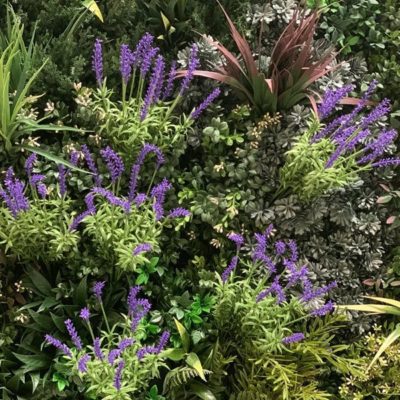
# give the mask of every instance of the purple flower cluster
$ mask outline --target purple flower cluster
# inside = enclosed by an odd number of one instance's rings
[[[153,207],[156,217],[156,221],[159,221],[164,215],[164,204],[165,200],[166,192],[172,188],[172,186],[169,181],[165,178],[164,178],[162,182],[155,186],[154,187],[151,192],[151,196],[154,200]]]
[[[177,73],[177,64],[175,60],[171,64],[170,71],[169,71],[167,80],[162,98],[164,100],[165,100],[171,96],[173,92],[174,88],[174,81],[176,77]]]
[[[129,49],[129,46],[125,44],[122,44],[120,48],[120,71],[122,78],[123,82],[125,85],[128,83],[131,73],[132,68],[131,65],[131,53]]]
[[[278,305],[286,301],[286,296],[282,287],[279,282],[279,278],[277,275],[274,280],[270,287],[264,290],[260,293],[259,294],[256,299],[256,302],[259,302],[266,298],[269,294],[274,294],[277,296],[276,300]]]
[[[90,312],[88,307],[85,307],[81,309],[80,314],[80,318],[86,322],[89,322],[90,316]]]
[[[114,183],[120,178],[124,171],[124,166],[122,158],[114,151],[110,148],[112,147],[107,146],[106,148],[101,150],[100,153],[105,161],[107,165],[107,167],[111,177],[111,182]]]
[[[131,327],[131,332],[135,332],[141,320],[147,315],[151,308],[151,304],[147,299],[137,298],[138,293],[140,292],[141,288],[140,286],[136,286],[131,288],[127,299],[129,314],[132,318]]]
[[[236,267],[239,259],[238,256],[234,256],[231,260],[228,266],[223,272],[221,276],[222,282],[225,283],[226,283],[229,278],[229,277],[233,271]]]
[[[180,91],[180,95],[182,96],[183,94],[188,88],[194,76],[194,73],[200,64],[198,56],[198,48],[196,44],[193,44],[190,51],[189,59],[188,64],[188,68],[186,72],[186,74],[182,81]]]
[[[72,341],[78,350],[82,350],[82,343],[80,338],[71,320],[69,319],[67,319],[64,323],[70,336]]]
[[[315,143],[324,138],[328,138],[336,147],[330,157],[325,164],[325,168],[331,168],[345,156],[354,154],[358,165],[368,165],[372,167],[381,167],[400,164],[400,159],[393,158],[388,161],[382,160],[378,160],[393,142],[397,135],[397,132],[393,130],[390,131],[384,130],[375,137],[371,128],[374,124],[390,112],[390,102],[387,98],[383,100],[366,115],[361,114],[377,85],[377,81],[372,81],[367,90],[358,103],[350,113],[337,117],[311,139],[311,144]],[[334,91],[328,91],[319,109],[320,117],[324,118],[331,114],[339,100],[348,94],[354,88],[349,85]],[[365,144],[369,139],[370,143]]]
[[[194,120],[198,118],[206,108],[208,108],[211,103],[221,94],[221,89],[217,88],[212,91],[200,105],[192,112],[191,117]]]
[[[103,65],[102,44],[102,40],[98,38],[97,38],[94,45],[92,59],[92,68],[95,75],[98,86],[102,86],[103,76]]]
[[[154,39],[154,38],[151,34],[147,33],[145,33],[138,43],[135,49],[131,54],[131,56],[130,61],[133,68],[137,68],[141,63],[144,57],[152,46]]]
[[[95,355],[99,360],[103,361],[104,359],[104,355],[101,349],[100,340],[100,338],[95,338],[94,340],[93,347]]]
[[[157,58],[153,71],[151,78],[144,101],[142,107],[140,111],[140,120],[142,121],[146,118],[148,111],[150,107],[154,102],[158,100],[163,80],[165,64],[163,57],[160,54]]]
[[[241,234],[235,233],[231,233],[227,235],[227,238],[235,243],[237,247],[237,250],[241,250],[240,249],[244,243],[244,238]]]
[[[101,186],[101,178],[99,174],[98,170],[91,154],[88,147],[85,144],[80,147],[84,156],[86,163],[90,171],[93,173],[96,186]]]
[[[125,368],[125,363],[122,359],[118,364],[117,368],[116,369],[114,380],[114,387],[119,391],[121,390],[122,382],[122,373],[124,366]]]
[[[66,356],[71,357],[72,357],[72,353],[68,346],[64,344],[59,340],[50,335],[46,334],[45,337],[45,341],[49,344],[53,345],[55,347],[59,350],[63,352]]]
[[[152,245],[148,243],[144,243],[137,245],[133,251],[132,253],[134,257],[142,253],[151,251],[152,249]]]
[[[168,331],[164,331],[160,338],[159,343],[157,346],[147,346],[140,348],[137,352],[137,356],[139,360],[142,360],[146,355],[151,354],[160,354],[161,352],[165,347],[168,342],[170,337],[170,333]]]
[[[283,338],[282,341],[282,343],[287,345],[288,344],[296,343],[300,341],[304,340],[305,336],[303,333],[295,333],[291,335]]]
[[[86,354],[79,358],[78,363],[78,368],[79,372],[83,373],[87,372],[87,364],[91,359],[91,357],[87,354]]]
[[[187,210],[183,208],[179,207],[174,209],[169,212],[168,217],[174,219],[174,218],[178,218],[187,217],[191,215],[191,213]]]
[[[20,212],[27,211],[29,208],[29,204],[28,199],[24,196],[25,184],[15,177],[12,167],[11,167],[6,171],[6,176],[4,182],[5,189],[0,187],[0,198],[3,199],[14,218],[16,218]]]
[[[99,281],[95,283],[92,289],[92,291],[95,295],[98,301],[101,302],[102,300],[102,295],[105,285],[105,281]]]

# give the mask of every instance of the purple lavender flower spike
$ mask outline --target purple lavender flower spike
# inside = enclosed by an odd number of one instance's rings
[[[192,113],[191,116],[192,119],[197,119],[210,104],[221,94],[221,90],[219,88],[215,88],[207,97]]]
[[[256,299],[257,303],[261,301],[268,295],[274,293],[276,296],[276,301],[278,305],[285,301],[286,301],[286,297],[282,287],[279,282],[279,277],[277,276],[274,280],[274,281],[269,288],[259,293],[259,294]]]
[[[307,266],[302,266],[299,271],[289,260],[288,265],[292,264],[292,268],[288,268],[290,271],[288,282],[285,288],[289,288],[299,283],[304,281],[304,279],[308,277],[309,272]]]
[[[102,40],[98,38],[97,38],[94,45],[92,59],[92,69],[95,74],[96,80],[97,83],[99,87],[102,85],[103,77],[103,65],[102,44]]]
[[[237,250],[241,250],[240,249],[244,243],[244,238],[241,234],[235,233],[231,233],[227,235],[227,238],[235,243],[237,247]]]
[[[256,302],[258,303],[263,300],[270,294],[271,294],[271,288],[266,288],[268,289],[265,289],[258,294],[256,298]]]
[[[33,172],[34,165],[37,161],[37,154],[35,153],[33,153],[26,159],[25,164],[25,168],[28,178],[29,176],[29,179]]]
[[[198,48],[196,44],[193,44],[190,51],[189,61],[188,65],[187,72],[181,84],[180,92],[180,96],[182,96],[184,92],[188,89],[189,85],[192,80],[194,76],[194,72],[198,67],[200,63],[198,57]]]
[[[45,339],[47,343],[52,345],[62,352],[67,356],[72,358],[72,353],[68,346],[64,344],[59,340],[50,335],[46,334],[45,337]]]
[[[156,57],[158,52],[159,52],[159,48],[150,48],[143,56],[143,57],[140,70],[140,74],[143,80],[150,69],[152,61]]]
[[[87,164],[89,169],[94,175],[94,179],[96,186],[101,186],[101,178],[98,172],[97,168],[95,164],[92,156],[87,146],[82,144],[81,148],[82,152],[83,152],[86,163]]]
[[[395,166],[400,165],[400,159],[392,158],[385,158],[387,159],[383,159],[377,162],[372,163],[371,166],[374,167],[380,167]]]
[[[76,217],[74,219],[70,225],[69,227],[69,231],[73,232],[71,231],[77,230],[77,229],[79,225],[87,216],[92,215],[92,212],[89,210],[87,210],[80,214]]]
[[[325,305],[319,308],[312,311],[311,315],[319,317],[325,316],[327,314],[333,311],[334,309],[334,304],[332,301],[328,301]]]
[[[337,147],[337,148],[332,154],[331,156],[326,163],[325,166],[326,169],[331,168],[332,168],[335,163],[339,158],[346,148],[346,144],[345,142],[341,144]]]
[[[157,348],[156,348],[153,346],[147,346],[140,348],[137,352],[137,354],[136,354],[139,360],[142,360],[144,357],[145,356],[149,354],[154,354],[157,352]]]
[[[43,183],[38,183],[37,186],[37,191],[39,195],[42,199],[45,199],[47,195],[47,188],[45,184]]]
[[[277,256],[280,256],[284,254],[286,250],[286,244],[282,241],[277,241],[275,244],[275,252]]]
[[[291,253],[290,260],[291,262],[295,263],[298,259],[298,251],[296,242],[293,240],[289,240],[288,244],[287,245]]]
[[[29,203],[28,199],[24,195],[25,184],[14,176],[14,172],[11,166],[6,173],[6,177],[4,183],[7,191],[3,190],[1,191],[1,195],[6,203],[8,207],[14,218],[16,218],[20,212],[29,210]]]
[[[104,355],[101,349],[100,341],[100,337],[99,339],[98,337],[94,339],[94,343],[93,344],[95,356],[100,360],[103,361],[104,359]]]
[[[113,366],[116,359],[119,358],[122,352],[120,349],[114,349],[110,351],[108,355],[108,363],[112,366]]]
[[[116,369],[114,380],[114,386],[118,392],[119,390],[120,392],[122,385],[122,373],[123,369],[125,366],[125,364],[123,360],[121,360],[118,364],[117,368]]]
[[[152,45],[154,38],[152,35],[146,32],[140,40],[137,45],[134,51],[131,53],[130,62],[133,68],[137,68],[141,63],[145,55],[148,52]]]
[[[129,293],[127,300],[128,308],[130,313],[132,313],[136,311],[137,303],[137,296],[138,294],[141,290],[141,286],[133,286],[135,287],[131,287]]]
[[[65,196],[67,190],[66,187],[66,181],[67,169],[63,166],[65,165],[58,165],[59,177],[59,186],[60,194],[62,198]]]
[[[101,302],[102,300],[102,296],[103,290],[105,286],[105,281],[99,281],[95,283],[92,289],[92,291],[95,295],[98,301]]]
[[[81,309],[80,314],[80,318],[86,322],[89,322],[90,316],[90,312],[88,307],[85,307]]]
[[[162,56],[161,55],[157,57],[156,63],[154,67],[150,82],[140,113],[140,121],[142,121],[147,117],[148,111],[150,107],[156,99],[157,85],[159,85],[159,81],[162,76],[165,64]]]
[[[153,209],[156,215],[156,221],[158,221],[164,216],[164,212],[163,205],[165,200],[165,196],[167,191],[173,187],[165,177],[162,182],[155,186],[153,188],[151,192],[151,197],[155,198],[156,201],[155,201],[153,205]]]
[[[230,275],[236,267],[238,263],[239,258],[236,256],[234,256],[230,262],[228,266],[223,272],[221,276],[223,284],[224,283],[226,283]]]
[[[283,338],[282,341],[282,343],[286,345],[296,343],[301,341],[305,339],[305,335],[302,333],[295,333],[291,335]]]
[[[130,209],[130,203],[127,201],[121,199],[116,196],[109,190],[98,187],[94,187],[91,192],[95,194],[97,194],[105,198],[110,205],[114,206],[118,206],[124,209],[125,212],[128,213]]]
[[[165,160],[164,156],[161,150],[156,146],[152,144],[145,143],[140,152],[138,156],[135,164],[142,166],[146,157],[149,153],[153,153],[156,155],[157,163],[157,167],[158,167],[163,164],[164,164]]]
[[[154,93],[153,103],[157,103],[160,100],[162,88],[163,88],[165,73],[165,64],[164,59],[158,72],[156,87]]]
[[[177,65],[176,61],[171,62],[171,67],[169,72],[168,77],[164,91],[162,98],[164,100],[165,100],[170,97],[173,92],[174,86],[174,81],[176,77],[177,71]]]
[[[148,243],[143,243],[136,246],[132,253],[133,256],[136,256],[142,253],[151,251],[152,249],[152,245]]]
[[[177,218],[186,217],[191,216],[191,215],[190,211],[180,207],[174,209],[169,212],[168,217],[172,219]]]
[[[156,353],[158,354],[162,353],[161,352],[165,347],[169,340],[170,336],[170,332],[168,331],[164,331],[161,336],[159,342],[159,343],[156,349]]]
[[[125,85],[128,83],[131,73],[131,53],[128,45],[124,44],[122,44],[120,48],[120,71],[122,78],[123,82]]]
[[[337,287],[337,285],[336,281],[334,281],[320,288],[318,288],[314,290],[311,285],[311,284],[308,279],[304,279],[303,282],[304,289],[303,294],[301,297],[301,301],[306,303],[311,301],[316,298],[324,296],[326,294],[333,289]]]
[[[134,201],[137,185],[138,176],[140,171],[140,165],[136,164],[134,164],[131,169],[130,179],[129,186],[128,200],[131,204]]]
[[[386,98],[386,99],[382,100],[370,113],[361,120],[361,125],[362,129],[364,129],[378,120],[390,112],[391,108],[390,104],[390,100]]]
[[[387,130],[385,129],[380,133],[376,139],[366,146],[364,148],[364,153],[370,151],[370,154],[367,154],[357,161],[359,165],[361,164],[373,161],[378,157],[382,155],[388,146],[394,141],[397,136],[397,133],[395,129]]]
[[[341,100],[350,93],[354,89],[354,85],[347,85],[343,87],[335,90],[328,90],[323,98],[322,102],[318,108],[318,113],[321,120],[325,119],[332,113],[339,102]]]
[[[124,171],[124,165],[121,157],[108,146],[106,148],[101,150],[100,152],[107,165],[107,168],[110,174],[111,178],[111,182],[114,183],[118,180]]]
[[[75,151],[72,151],[70,155],[70,163],[75,166],[77,166],[79,161],[79,152]]]
[[[87,364],[91,359],[91,358],[88,354],[84,354],[78,361],[78,368],[79,372],[83,373],[87,372]]]
[[[135,309],[136,310],[131,313],[135,315],[131,323],[131,332],[135,332],[141,320],[147,315],[151,308],[151,306],[150,302],[146,299],[138,299],[136,302]]]
[[[69,319],[67,319],[64,323],[70,336],[72,341],[78,350],[82,350],[82,343],[80,338],[71,320]]]
[[[127,348],[131,346],[135,343],[135,339],[130,338],[126,338],[122,340],[121,341],[118,345],[118,347],[121,352],[125,350]]]
[[[133,200],[136,206],[136,207],[140,207],[147,199],[147,195],[143,193],[138,193],[134,200]]]
[[[370,135],[372,133],[368,130],[370,129],[366,129],[362,130],[353,138],[346,144],[346,151],[351,151],[355,149],[358,143],[359,144],[360,143]]]

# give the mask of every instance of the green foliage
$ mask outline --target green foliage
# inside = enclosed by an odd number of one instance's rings
[[[387,400],[397,398],[400,392],[400,387],[398,377],[400,365],[400,343],[395,343],[387,350],[385,354],[381,355],[376,363],[369,370],[367,367],[373,357],[381,347],[385,340],[384,330],[382,326],[374,326],[374,331],[367,334],[360,340],[351,347],[350,355],[360,360],[366,372],[361,376],[353,376],[340,386],[340,400],[361,400],[367,398],[373,400]]]
[[[316,318],[306,323],[307,311],[295,296],[278,306],[274,297],[268,296],[264,301],[256,302],[257,297],[265,281],[253,270],[247,277],[237,278],[225,284],[216,283],[217,299],[215,311],[215,321],[223,355],[236,358],[229,381],[234,389],[232,399],[251,398],[250,394],[261,399],[263,395],[271,399],[323,399],[330,398],[330,394],[320,385],[333,372],[359,374],[355,361],[345,356],[347,345],[335,344],[333,338],[340,328],[343,318],[337,315],[327,316],[322,319]],[[284,345],[281,340],[293,332],[304,331],[307,326],[306,340],[290,345]],[[239,267],[243,272],[243,264]]]
[[[76,232],[70,232],[68,227],[71,222],[72,200],[62,201],[58,199],[43,201],[36,199],[31,205],[29,210],[19,215],[17,219],[12,216],[8,209],[0,207],[0,243],[3,247],[6,255],[14,255],[23,263],[39,260],[43,262],[48,263],[60,260],[72,255],[77,252],[79,237]]]

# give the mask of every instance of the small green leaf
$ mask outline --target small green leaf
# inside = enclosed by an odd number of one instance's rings
[[[161,356],[169,359],[175,361],[179,361],[183,359],[186,353],[185,352],[183,349],[168,349],[164,351],[163,351]]]
[[[216,400],[215,396],[209,388],[205,385],[201,383],[193,383],[190,387],[193,392],[199,397],[204,400]]]
[[[102,22],[104,22],[104,19],[100,9],[99,8],[95,1],[96,0],[86,0],[83,2],[83,6],[87,8],[90,11]]]

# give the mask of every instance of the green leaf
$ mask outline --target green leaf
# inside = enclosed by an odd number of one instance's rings
[[[45,277],[37,271],[34,269],[30,269],[28,272],[28,276],[29,276],[32,282],[32,283],[39,292],[47,296],[51,297],[52,293],[52,287]]]
[[[74,304],[77,305],[81,306],[85,306],[87,301],[87,294],[88,290],[87,285],[87,276],[85,276],[80,282],[74,293]]]
[[[389,347],[400,337],[400,324],[398,324],[395,329],[385,340],[375,356],[369,365],[367,370],[369,370],[373,365],[386,350]]]
[[[184,352],[186,353],[189,351],[190,343],[190,337],[184,326],[176,319],[174,318],[175,323],[180,336],[182,341],[183,347]]]
[[[92,173],[88,171],[75,166],[73,164],[66,160],[53,154],[39,148],[24,145],[20,147],[31,152],[33,152],[48,159],[48,160],[53,161],[57,164],[61,164],[73,170],[81,172],[86,174],[93,175]]]
[[[43,354],[39,355],[26,355],[15,353],[13,351],[13,355],[20,361],[25,364],[24,365],[25,369],[30,371],[33,370],[48,368],[52,360]]]
[[[204,400],[216,400],[215,396],[209,388],[205,385],[201,383],[193,383],[190,387],[193,392],[200,398]]]
[[[200,360],[196,353],[189,353],[186,359],[186,363],[191,367],[195,369],[198,373],[202,380],[206,381],[203,368]]]
[[[138,285],[146,284],[147,283],[149,279],[149,275],[147,273],[143,272],[136,278],[135,284]]]
[[[163,351],[161,356],[169,359],[175,361],[179,361],[183,359],[186,353],[185,352],[183,349],[168,349],[164,351]]]

